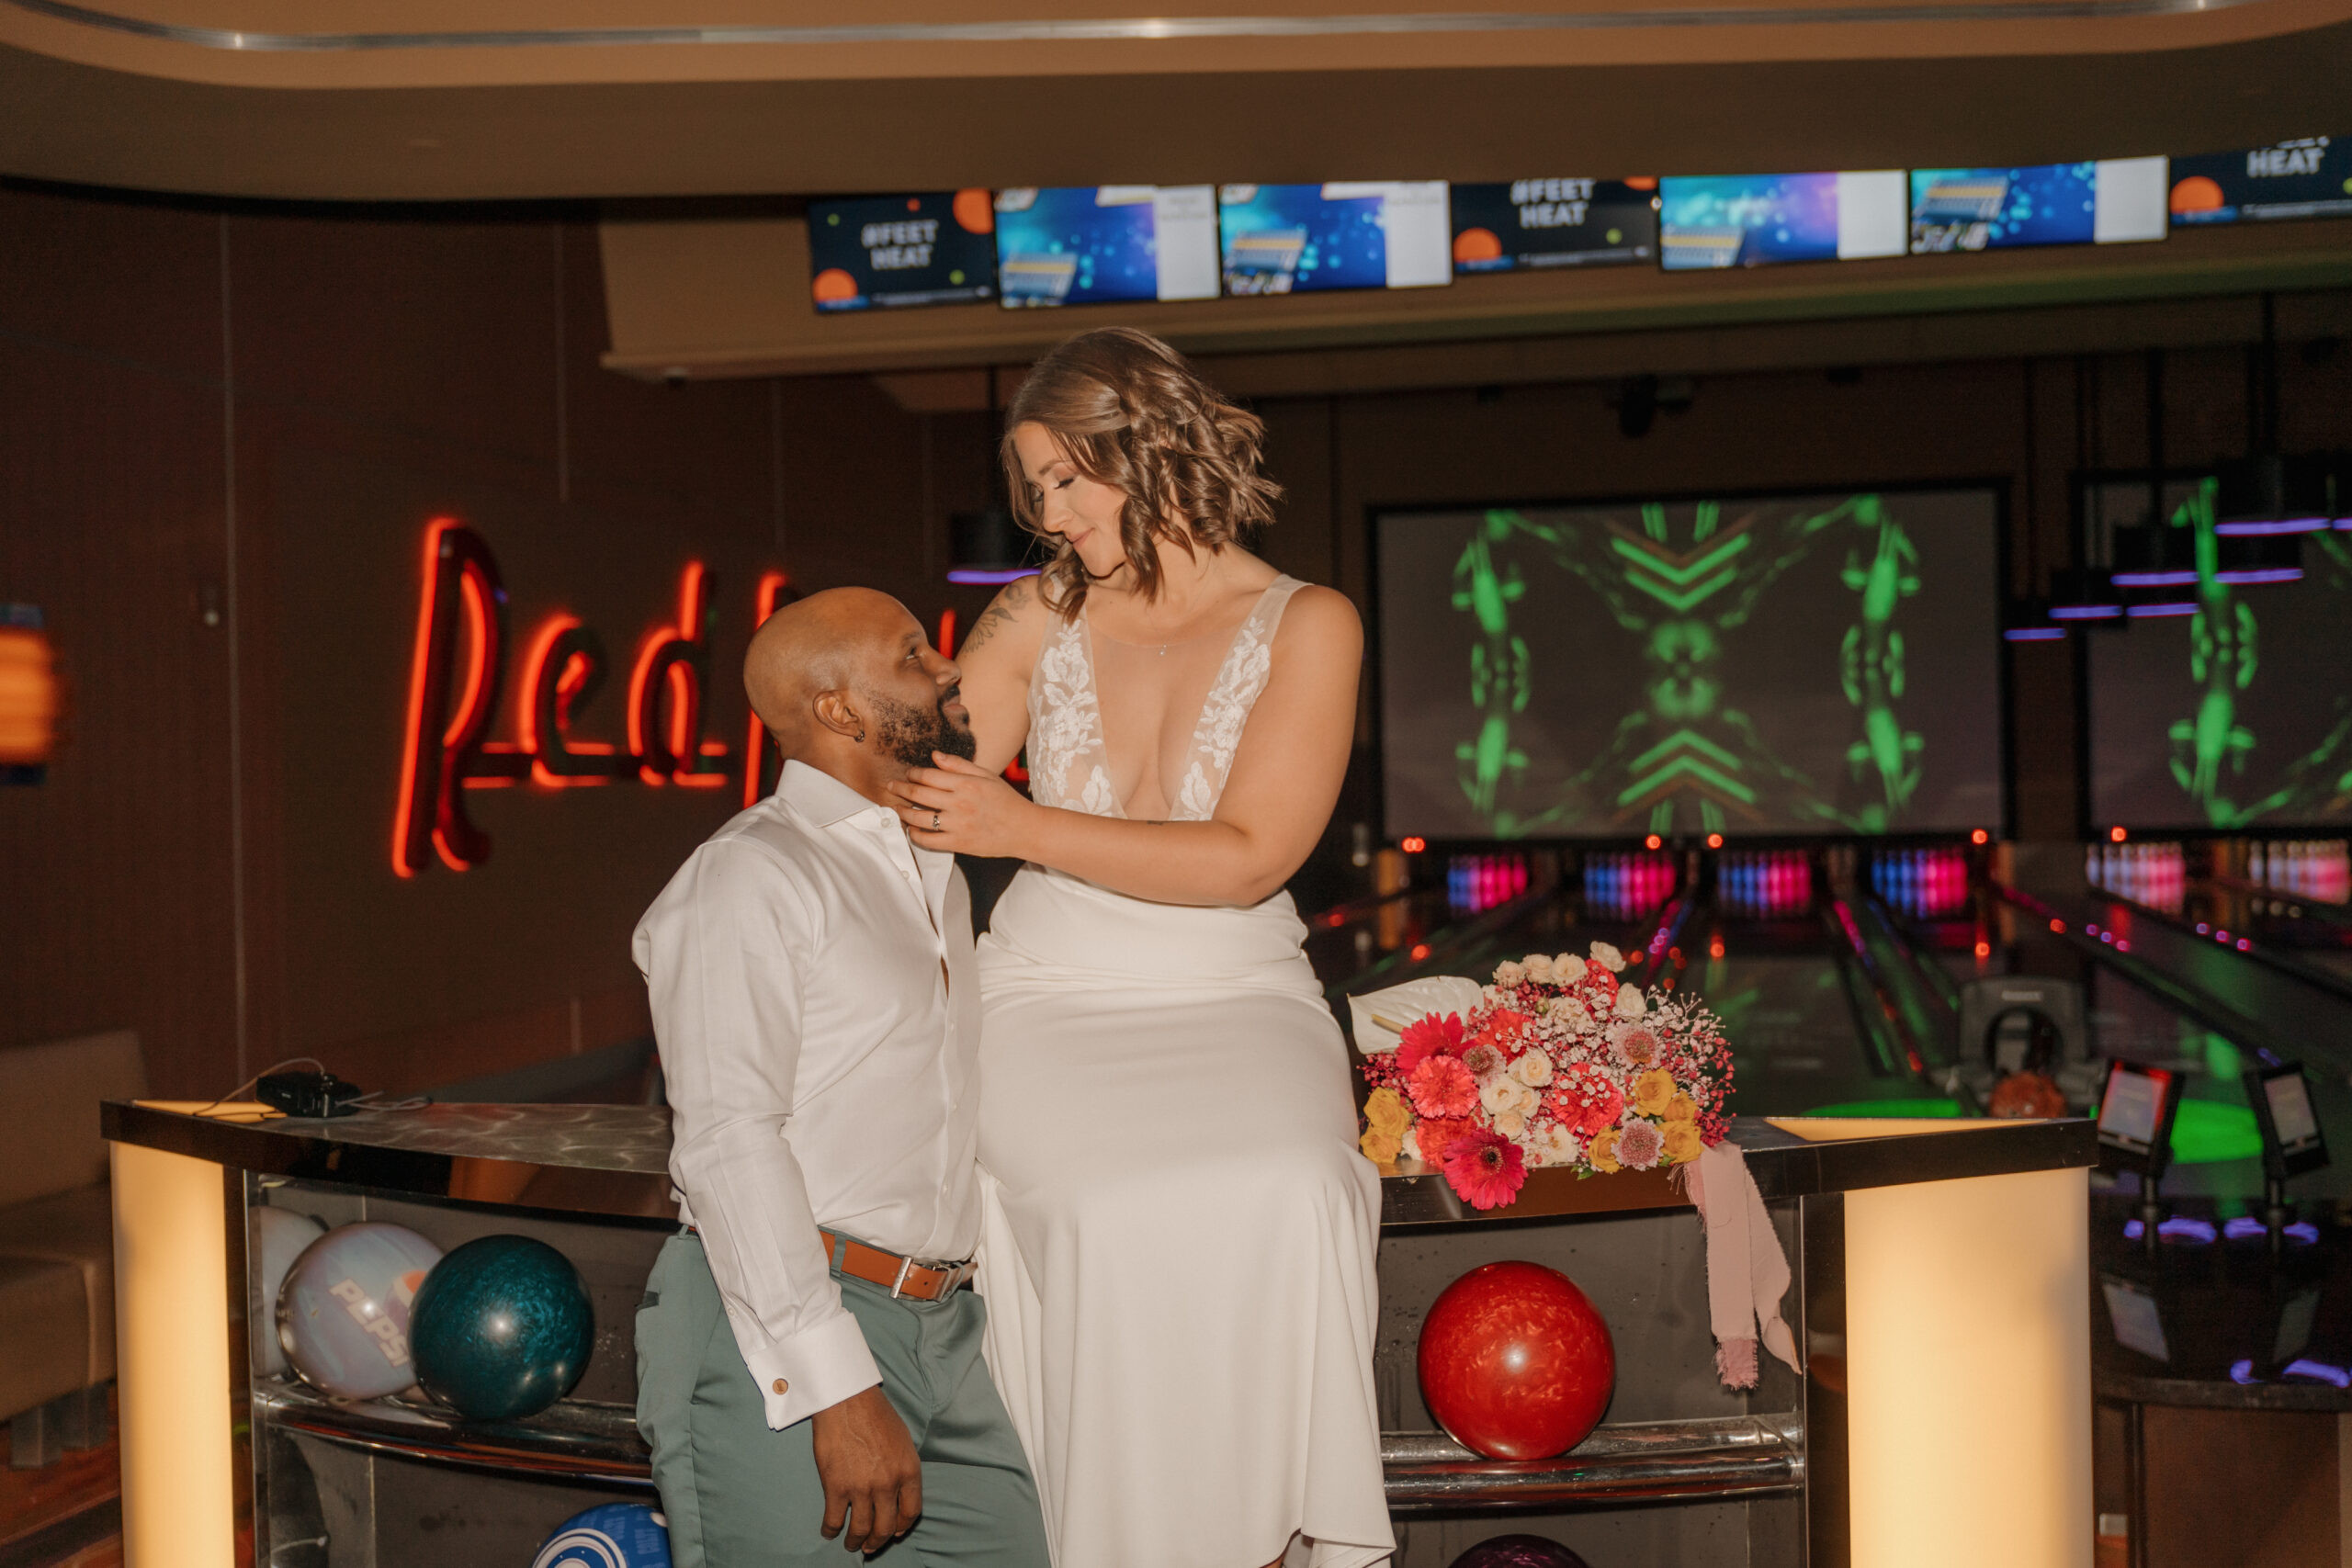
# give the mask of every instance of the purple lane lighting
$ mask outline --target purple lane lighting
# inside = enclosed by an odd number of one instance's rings
[[[2267,1227],[2262,1221],[2245,1215],[2241,1215],[2229,1220],[2222,1228],[2225,1238],[2232,1240],[2246,1239],[2267,1235]]]
[[[2241,1359],[2232,1363],[2228,1372],[2233,1382],[2241,1385],[2252,1385],[2262,1381],[2255,1376],[2252,1370],[2253,1366],[2251,1359]]]
[[[2213,528],[2216,536],[2262,536],[2301,534],[2326,530],[2328,520],[2318,516],[2303,516],[2295,518],[2253,519],[2218,522]]]
[[[2303,1245],[2316,1245],[2319,1240],[2319,1232],[2316,1225],[2309,1222],[2299,1222],[2283,1227],[2283,1235]]]
[[[2305,1359],[2297,1359],[2281,1370],[2281,1377],[2300,1376],[2327,1382],[2340,1389],[2352,1387],[2352,1372],[2342,1368]]]
[[[2196,614],[2200,607],[2196,602],[2166,602],[2130,605],[2126,614],[2132,618],[2187,615]]]
[[[1039,569],[1023,567],[1008,569],[952,568],[946,573],[946,580],[952,583],[973,585],[1001,585],[1036,574]]]
[[[2199,573],[2193,569],[2125,570],[2113,573],[2110,581],[2118,587],[2137,588],[2188,586],[2198,582]]]
[[[2234,585],[2256,585],[2300,581],[2303,576],[2302,568],[2279,566],[2221,570],[2215,574],[2216,581]]]
[[[2161,1222],[2157,1231],[2161,1237],[2203,1245],[2214,1242],[2219,1233],[2211,1223],[2191,1216],[2177,1216]]]
[[[2031,642],[2062,640],[2066,634],[2062,627],[2019,627],[2004,630],[2005,640],[2015,642]]]
[[[2047,614],[2054,621],[2073,621],[2111,619],[2122,615],[2122,607],[2119,604],[2080,604],[2052,607]]]

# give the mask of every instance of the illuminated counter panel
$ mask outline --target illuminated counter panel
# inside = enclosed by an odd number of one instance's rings
[[[1444,1568],[1476,1541],[1513,1531],[1552,1536],[1593,1562],[1721,1560],[1790,1565],[1972,1562],[2087,1563],[2089,1507],[2084,1171],[2095,1158],[2088,1122],[1747,1121],[1734,1129],[1798,1278],[1783,1309],[1807,1351],[1806,1377],[1766,1359],[1758,1389],[1735,1394],[1713,1381],[1700,1227],[1678,1188],[1658,1171],[1589,1179],[1539,1170],[1510,1208],[1466,1213],[1438,1176],[1409,1167],[1384,1170],[1381,1314],[1374,1371],[1399,1568]],[[675,1211],[668,1197],[666,1111],[639,1107],[458,1105],[316,1121],[220,1122],[149,1105],[108,1105],[123,1213],[126,1562],[132,1568],[243,1561],[232,1543],[251,1529],[257,1556],[322,1532],[382,1562],[428,1561],[459,1532],[482,1561],[526,1561],[547,1529],[600,1496],[644,1500],[650,1482],[632,1418],[632,1308]],[[567,1252],[588,1280],[600,1327],[586,1379],[570,1400],[529,1421],[470,1425],[418,1400],[342,1403],[251,1370],[272,1313],[245,1272],[246,1212],[263,1205],[408,1224],[446,1247],[496,1231],[533,1233]],[[1568,1455],[1524,1463],[1479,1459],[1439,1433],[1419,1397],[1412,1356],[1428,1303],[1468,1269],[1503,1258],[1531,1258],[1571,1274],[1611,1323],[1621,1371],[1605,1424]],[[1929,1508],[1955,1485],[1997,1487],[2000,1509]]]

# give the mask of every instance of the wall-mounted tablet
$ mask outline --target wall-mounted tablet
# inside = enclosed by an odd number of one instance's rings
[[[1017,187],[998,191],[994,204],[1000,300],[1007,308],[1109,302],[1210,299],[1217,296],[1219,258],[1216,202],[1214,186],[1119,186],[1086,187]]]
[[[1453,266],[1457,275],[1554,267],[1623,265],[1654,258],[1657,243],[1657,182],[1654,177],[1611,181],[1585,178],[1529,178],[1504,183],[1455,185],[1451,187]]]
[[[1905,203],[1902,170],[1752,175],[1668,177],[1660,181],[1660,257],[1666,270],[1699,270],[1799,262],[1865,259],[1903,254],[1905,248]]]
[[[2171,159],[2169,213],[2172,223],[2184,225],[2352,216],[2352,139],[2314,137],[2249,151]]]
[[[1910,171],[1910,250],[1915,254],[2056,245],[2159,241],[2165,237],[2166,159],[2155,157],[2020,167],[1921,169]]]
[[[811,201],[807,220],[811,259],[811,294],[816,310],[829,313],[881,308],[979,302],[994,297],[996,265],[993,210],[988,189],[969,188],[959,191]]]
[[[1448,189],[1445,181],[1427,182],[1337,182],[1319,185],[1227,185],[1218,189],[1224,291],[1238,296],[1348,289],[1401,288],[1446,285],[1452,281]]]

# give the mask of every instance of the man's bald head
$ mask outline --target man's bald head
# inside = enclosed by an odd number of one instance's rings
[[[902,637],[914,618],[898,600],[872,589],[847,587],[821,591],[779,608],[754,633],[745,660],[744,684],[752,709],[775,738],[782,756],[806,759],[817,720],[813,707],[819,694],[852,689],[864,669]]]

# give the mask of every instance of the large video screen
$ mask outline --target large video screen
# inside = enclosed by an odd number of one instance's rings
[[[1648,260],[1657,254],[1657,179],[1610,181],[1587,178],[1529,178],[1504,183],[1453,185],[1451,194],[1453,267],[1457,275],[1555,267],[1622,265]]]
[[[957,191],[811,201],[808,214],[813,304],[820,312],[854,311],[878,308],[977,302],[994,297],[996,258],[991,193],[979,187]]]
[[[1441,182],[1342,182],[1319,185],[1225,185],[1218,189],[1225,293],[1230,295],[1260,295],[1327,290],[1396,288],[1447,285],[1452,281],[1448,186]]]
[[[1910,172],[1911,249],[1914,254],[2040,246],[2162,241],[2166,235],[2165,158],[2156,157],[2009,168],[1916,169]]]
[[[1219,262],[1216,208],[1214,186],[1114,186],[1004,189],[996,196],[997,259],[1001,304],[1008,308],[1106,302],[1210,299],[1217,296]]]
[[[1996,492],[1969,489],[1389,512],[1375,516],[1377,638],[1385,831],[1394,839],[1620,838],[1644,834],[1862,834],[1997,829],[2002,820]]]
[[[2124,625],[2085,634],[2088,640],[2093,825],[2145,829],[2260,829],[2352,824],[2352,533],[2324,532],[2301,536],[2301,577],[2296,581],[2240,585],[2205,579],[2163,592],[2172,614],[2133,616]],[[2168,486],[2165,499],[2168,526],[2209,532],[2213,523],[2209,482]],[[2123,486],[2109,510],[2122,516],[2146,485]]]
[[[2352,216],[2352,139],[2318,137],[2283,142],[2259,150],[2171,159],[2170,220],[2182,225]]]
[[[1660,261],[1666,270],[1695,270],[1901,255],[1905,250],[1904,175],[1902,170],[1756,175],[1666,177],[1660,183]]]

